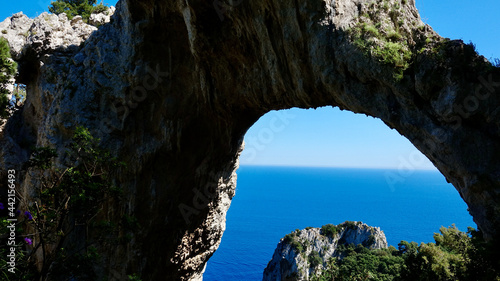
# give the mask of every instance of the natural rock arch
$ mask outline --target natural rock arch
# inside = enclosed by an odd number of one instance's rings
[[[34,74],[27,80],[28,98],[23,110],[10,119],[2,140],[2,167],[20,169],[28,157],[30,144],[51,145],[61,151],[77,125],[86,126],[123,160],[129,164],[115,179],[129,193],[124,205],[108,215],[116,220],[125,213],[136,216],[141,226],[128,244],[100,250],[104,253],[101,274],[123,281],[127,274],[138,272],[143,280],[185,280],[201,278],[205,263],[218,246],[225,227],[225,215],[234,192],[239,155],[246,130],[261,116],[272,110],[294,107],[309,108],[329,105],[379,118],[406,137],[429,158],[458,191],[468,205],[472,216],[488,239],[499,237],[499,118],[497,89],[500,71],[459,41],[445,42],[420,20],[413,0],[375,2],[363,0],[283,1],[260,0],[236,2],[121,0],[112,21],[95,32],[76,53],[51,53],[36,57]],[[394,73],[402,69],[401,65],[381,62],[383,58],[362,48],[351,34],[371,9],[378,11],[377,19],[387,19],[385,26],[400,30],[404,37],[397,39],[408,43],[411,59],[402,59],[410,63],[400,78]],[[23,190],[29,190],[36,180],[24,179]],[[50,79],[57,72],[61,78]]]

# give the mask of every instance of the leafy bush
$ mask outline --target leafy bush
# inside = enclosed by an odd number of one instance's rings
[[[323,263],[323,259],[322,259],[317,251],[311,251],[311,252],[308,257],[308,260],[310,267],[315,268],[319,265]]]
[[[30,203],[26,202],[21,203],[26,209],[18,225],[18,232],[24,232],[25,241],[30,247],[19,247],[18,263],[23,270],[23,274],[30,277],[22,280],[78,280],[97,280],[93,268],[100,260],[96,246],[119,240],[119,235],[130,235],[129,227],[137,227],[137,221],[132,217],[128,216],[123,218],[121,222],[115,224],[111,222],[94,223],[104,216],[101,211],[105,203],[119,202],[122,191],[111,183],[111,172],[123,164],[111,156],[109,152],[99,147],[99,140],[93,137],[87,129],[78,127],[66,152],[68,161],[66,168],[57,169],[52,166],[52,158],[58,155],[55,150],[47,147],[35,148],[28,163],[28,172],[33,179],[38,179],[40,183]],[[64,246],[69,234],[76,233],[84,228],[89,233],[104,233],[104,235],[94,235],[86,237],[83,248],[67,250]],[[4,238],[8,230],[2,225],[0,232],[0,241]],[[0,267],[6,264],[5,255],[0,256]],[[99,232],[98,226],[106,227],[106,232]],[[115,240],[106,242],[106,237],[111,237]],[[37,266],[41,271],[36,270],[35,261]],[[3,246],[5,241],[1,241]]]

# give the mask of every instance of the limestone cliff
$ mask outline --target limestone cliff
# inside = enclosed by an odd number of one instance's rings
[[[110,18],[114,14],[115,8],[111,6],[106,12],[93,14],[92,13],[89,21],[92,24],[87,24],[83,22],[82,17],[76,16],[70,21],[65,13],[58,15],[50,14],[45,12],[33,19],[32,19],[20,12],[0,22],[0,37],[5,38],[9,42],[12,58],[18,62],[20,67],[18,76],[16,80],[11,81],[12,85],[7,85],[7,89],[13,91],[14,87],[14,83],[28,83],[33,77],[38,70],[53,54],[57,54],[60,58],[66,56],[71,57],[97,28],[96,26],[110,22]],[[3,120],[0,120],[0,134],[3,130]],[[56,72],[49,75],[53,79],[57,78]]]
[[[115,11],[115,7],[110,7],[107,11],[91,15],[89,20],[90,24],[84,23],[81,16],[76,16],[71,20],[63,13],[59,15],[50,14],[45,12],[33,19],[29,18],[21,12],[17,13],[0,23],[0,36],[8,40],[10,46],[13,59],[19,62],[23,63],[32,62],[43,62],[44,56],[48,56],[56,52],[74,52],[78,50],[80,46],[93,32],[97,30],[97,26],[110,22],[111,18]],[[33,69],[26,70],[21,68],[19,73],[28,75]]]
[[[263,277],[262,281],[303,280],[310,280],[310,278],[319,274],[325,269],[331,258],[342,258],[342,252],[338,248],[339,245],[359,244],[372,249],[378,249],[387,248],[387,243],[385,235],[379,228],[369,226],[360,222],[346,222],[337,226],[329,225],[319,228],[308,228],[301,230],[297,230],[281,239],[270,261],[264,271]]]
[[[101,143],[129,166],[118,170],[113,181],[127,192],[122,204],[109,209],[109,220],[119,220],[123,215],[134,216],[141,225],[128,243],[100,249],[103,259],[95,271],[111,280],[126,280],[127,274],[136,273],[144,280],[200,280],[207,261],[217,248],[225,228],[225,214],[235,193],[236,171],[245,131],[268,111],[295,107],[306,108],[333,106],[379,118],[407,138],[424,153],[455,187],[468,205],[470,214],[488,239],[500,237],[500,117],[499,104],[500,70],[476,54],[472,46],[442,38],[420,20],[414,1],[328,0],[298,1],[180,1],[120,0],[111,21],[93,32],[83,44],[79,38],[68,47],[52,49],[46,47],[65,39],[57,36],[40,41],[42,45],[11,42],[21,68],[18,82],[27,85],[28,96],[24,107],[10,118],[0,140],[0,189],[5,188],[6,169],[17,169],[21,184],[18,191],[26,196],[40,183],[26,175],[22,168],[34,146],[51,146],[62,154],[77,125],[88,127]],[[87,239],[80,233],[74,233],[74,241]],[[44,34],[28,34],[27,38],[37,38]],[[39,31],[47,28],[41,20]],[[62,156],[55,161],[60,165],[64,160]]]

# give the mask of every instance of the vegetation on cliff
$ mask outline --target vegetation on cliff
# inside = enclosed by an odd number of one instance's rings
[[[28,163],[28,172],[32,178],[40,180],[41,184],[34,192],[34,200],[26,203],[21,195],[20,210],[16,212],[14,207],[8,209],[8,217],[17,217],[16,232],[24,234],[17,238],[16,245],[23,245],[16,248],[16,274],[5,275],[3,280],[67,280],[98,280],[93,268],[102,258],[98,248],[115,246],[126,243],[131,239],[134,230],[139,228],[137,221],[133,216],[125,215],[118,221],[111,219],[105,206],[120,202],[122,191],[111,182],[111,173],[124,164],[111,156],[109,152],[100,148],[98,139],[94,138],[86,128],[78,127],[64,155],[67,160],[64,168],[55,168],[53,158],[59,156],[54,149],[47,147],[39,147],[34,150]],[[0,228],[0,244],[5,246],[9,231],[7,218],[2,217]],[[7,268],[8,262],[7,254],[8,249],[0,246],[0,268]],[[67,245],[82,244],[72,250],[67,250]],[[83,236],[81,241],[74,241],[74,234]],[[3,203],[0,209],[5,209]]]
[[[351,244],[346,246],[340,245],[338,250],[345,256],[341,259],[331,259],[329,260],[327,269],[322,272],[320,276],[314,276],[310,279],[314,281],[339,280],[396,280],[395,277],[400,275],[401,268],[405,260],[398,254],[398,250],[392,246],[385,249],[375,249],[371,250],[360,244],[356,246]]]
[[[342,254],[342,259],[330,259],[328,266],[319,276],[315,276],[311,279],[315,281],[337,280],[374,280],[437,281],[458,280],[485,281],[500,280],[499,261],[492,250],[492,246],[485,242],[479,232],[471,228],[466,232],[460,232],[454,225],[448,228],[442,227],[439,234],[434,235],[435,243],[422,243],[419,247],[418,243],[402,241],[398,245],[398,249],[392,246],[386,249],[369,249],[361,245],[339,245],[338,249]]]
[[[373,1],[365,5],[360,6],[360,15],[352,26],[347,31],[354,45],[363,52],[366,56],[371,58],[383,65],[392,67],[395,81],[402,81],[405,71],[410,68],[418,55],[425,53],[435,58],[437,62],[444,60],[447,56],[446,51],[451,48],[454,42],[446,38],[442,38],[437,34],[430,31],[420,20],[405,21],[405,13],[408,13],[407,5],[409,1],[403,0],[385,0],[381,1]],[[478,56],[473,42],[464,46],[463,61],[465,67],[473,64],[474,58]],[[491,59],[492,65],[498,67],[500,63],[498,59]]]
[[[404,16],[404,7],[408,2],[405,0],[393,2],[388,0],[384,0],[381,4],[374,1],[369,4],[366,11],[359,17],[358,21],[352,28],[348,30],[354,41],[354,44],[366,54],[374,58],[384,64],[394,67],[394,78],[398,81],[402,79],[404,71],[409,68],[412,58],[412,54],[409,37],[412,37],[411,31],[419,28],[417,21],[408,23],[403,20]]]
[[[321,228],[321,233],[326,236],[330,238],[333,238],[340,230],[338,227],[332,224],[326,224],[328,225],[323,225]]]
[[[49,10],[50,12],[56,14],[66,13],[69,19],[72,19],[75,15],[80,15],[86,23],[92,13],[99,13],[104,12],[109,8],[102,3],[96,5],[97,0],[57,0],[50,3]]]
[[[297,235],[297,231],[291,233],[286,235],[284,238],[284,242],[291,245],[291,247],[300,253],[302,253],[303,252],[305,247],[304,246],[301,242],[296,239]]]

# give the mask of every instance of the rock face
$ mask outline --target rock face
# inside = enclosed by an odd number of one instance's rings
[[[327,264],[331,258],[342,258],[342,252],[338,250],[338,245],[361,244],[372,249],[380,249],[388,247],[385,235],[379,228],[371,227],[360,222],[348,222],[335,226],[338,232],[327,234],[319,228],[310,228],[293,232],[281,239],[270,261],[264,271],[263,277],[262,281],[277,281],[310,280],[310,278],[319,274],[327,267]],[[314,255],[320,257],[321,261],[316,265],[312,264]]]
[[[0,141],[0,189],[5,189],[6,168],[19,170],[20,191],[27,194],[40,183],[22,170],[34,145],[54,147],[63,156],[63,149],[77,126],[84,126],[128,166],[119,171],[113,181],[127,191],[123,203],[108,214],[110,220],[118,220],[125,214],[136,217],[141,226],[126,244],[99,250],[104,258],[95,271],[111,280],[126,280],[128,274],[136,273],[144,280],[200,280],[207,261],[217,248],[225,228],[225,214],[235,193],[236,171],[245,131],[268,111],[295,107],[306,108],[333,106],[379,118],[407,138],[426,155],[459,192],[478,226],[489,240],[500,237],[500,117],[499,104],[500,71],[475,53],[472,47],[460,41],[445,41],[420,20],[414,1],[323,0],[303,1],[274,1],[270,0],[211,2],[121,0],[111,21],[94,31],[82,45],[91,27],[74,28],[71,46],[59,48],[66,37],[45,35],[46,25],[40,17],[35,27],[40,33],[21,36],[31,20],[18,15],[5,24],[19,31],[6,31],[15,57],[22,66],[18,81],[27,85],[28,97],[23,109],[10,118]],[[50,21],[70,27],[64,18]],[[85,240],[81,233],[74,233],[74,240]],[[404,175],[396,175],[392,180],[403,181]],[[397,52],[381,48],[392,45]],[[357,41],[353,33],[357,29],[360,35]]]
[[[13,15],[0,23],[0,37],[6,38],[9,42],[11,49],[12,57],[17,61],[24,61],[29,55],[37,55],[39,60],[44,54],[50,54],[57,50],[58,51],[65,50],[69,48],[74,51],[79,49],[78,46],[88,39],[91,34],[98,28],[94,26],[84,23],[81,16],[75,16],[71,21],[64,13],[59,15],[51,14],[44,12],[32,20],[21,12]],[[92,14],[93,22],[103,24],[108,22],[115,9],[112,6],[108,12],[97,14]]]
[[[115,7],[112,6],[106,11],[102,13],[94,13],[90,15],[89,20],[89,24],[95,26],[99,26],[104,24],[110,22],[112,16],[116,10]]]

